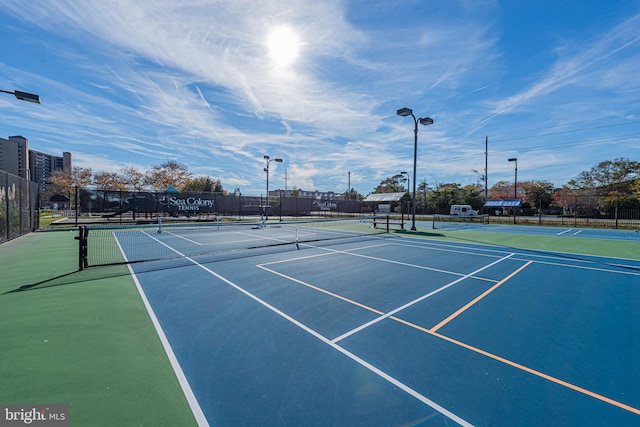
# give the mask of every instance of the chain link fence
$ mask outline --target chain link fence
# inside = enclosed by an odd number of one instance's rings
[[[0,170],[0,243],[10,240],[38,229],[39,225],[39,188],[37,184]]]
[[[194,192],[166,193],[101,190],[74,187],[61,189],[49,196],[49,204],[53,215],[65,216],[82,222],[111,222],[115,223],[132,222],[156,222],[158,217],[163,218],[212,220],[224,217],[241,218],[251,216],[265,216],[272,217],[291,216],[355,214],[361,212],[361,205],[360,201],[330,200],[310,198],[271,196],[267,198],[259,196],[229,195],[214,193],[198,193]]]

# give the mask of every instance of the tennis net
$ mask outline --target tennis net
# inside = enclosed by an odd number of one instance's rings
[[[224,255],[224,259],[256,255],[263,253],[284,250],[294,250],[306,248],[311,243],[327,242],[361,238],[386,232],[385,228],[373,228],[371,218],[347,219],[293,220],[271,224],[222,222],[206,223],[142,225],[132,226],[84,226],[79,228],[79,266],[81,270],[89,267],[131,263],[208,255]],[[246,251],[263,249],[250,254]]]

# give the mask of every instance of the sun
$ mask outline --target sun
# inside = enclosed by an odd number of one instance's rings
[[[291,65],[298,58],[300,43],[299,38],[295,31],[289,27],[282,25],[273,28],[269,33],[266,40],[266,44],[270,58],[276,66],[285,67]]]

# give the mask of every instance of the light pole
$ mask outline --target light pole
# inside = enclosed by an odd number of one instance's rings
[[[484,182],[485,180],[485,176],[481,174],[478,170],[474,169],[471,169],[471,171],[477,174],[477,181],[476,186],[479,187],[479,183],[480,181]]]
[[[517,170],[518,172],[517,163],[517,158],[509,158],[508,161],[511,162],[515,162],[515,169],[514,188],[514,201],[518,199],[517,194]],[[516,222],[516,208],[514,205],[514,225]]]
[[[422,118],[417,119],[414,115],[411,109],[405,107],[397,110],[397,115],[402,117],[406,117],[410,115],[414,121],[414,157],[413,172],[414,180],[413,184],[412,205],[412,225],[411,230],[416,231],[415,222],[416,198],[416,176],[417,154],[418,128],[418,122],[423,125],[428,125],[433,124],[433,119],[428,117]]]
[[[398,179],[402,177],[403,181],[407,181],[407,188],[411,187],[410,186],[410,180],[408,172],[404,171],[403,171],[398,174],[393,176],[394,179]],[[402,222],[404,222],[404,209],[402,209],[402,203],[401,205],[401,210],[402,218]],[[405,177],[404,175],[406,175],[406,179]]]
[[[29,93],[20,91],[13,91],[13,92],[0,89],[0,92],[14,95],[18,100],[26,101],[40,104],[40,100],[39,95]]]
[[[266,218],[267,208],[269,204],[269,164],[272,162],[282,163],[283,159],[279,158],[271,159],[268,155],[264,155],[264,158],[266,162],[266,168],[265,166],[264,170],[266,173],[266,202],[264,206],[264,210],[265,216]]]
[[[407,185],[407,191],[409,191],[410,187],[410,180],[409,173],[406,171],[401,171],[399,175],[404,176],[402,175],[406,175]],[[404,222],[404,219],[401,220]],[[404,214],[404,211],[403,212]]]
[[[410,178],[409,173],[405,171],[402,171],[398,174],[401,176],[406,175],[407,185],[408,190],[410,187]]]

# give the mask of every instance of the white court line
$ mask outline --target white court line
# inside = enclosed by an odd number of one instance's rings
[[[173,236],[184,240],[197,245],[203,245],[202,243],[189,239],[181,235],[176,234],[172,232],[166,231],[165,230],[164,234],[169,234]],[[145,232],[145,234],[149,234],[147,233]]]
[[[637,259],[607,257],[602,255],[587,254],[557,251],[543,251],[545,255],[534,249],[527,249],[522,248],[522,252],[516,252],[516,256],[522,256],[525,261],[532,259],[541,259],[566,260],[567,256],[572,257],[570,261],[580,264],[598,264],[603,262],[594,260],[603,260],[607,261],[614,260],[623,260],[635,262]],[[409,246],[432,248],[467,248],[472,247],[478,249],[478,255],[485,255],[493,253],[499,255],[503,255],[508,253],[515,248],[502,247],[493,245],[477,243],[472,245],[467,244],[439,243],[418,240]],[[636,266],[610,263],[607,265],[624,267],[639,268]],[[588,259],[582,259],[577,257],[585,257]],[[494,249],[497,247],[502,249]]]
[[[339,250],[332,250],[329,252],[326,251],[322,253],[316,254],[308,255],[280,260],[272,261],[265,263],[259,264],[258,267],[276,264],[285,263],[306,259],[328,256],[338,253],[350,254],[351,251],[359,250],[388,245],[390,245],[393,243],[384,243],[380,244],[375,244],[351,249]],[[312,248],[321,249],[321,247],[314,246],[307,243],[300,243],[300,246],[307,246]]]
[[[377,318],[349,331],[342,335],[333,339],[332,342],[336,343],[350,336],[367,328],[372,325],[393,315],[432,296],[468,278],[473,276],[480,272],[501,262],[512,257],[515,253],[512,253],[472,272],[451,282],[408,303],[384,314]]]
[[[348,249],[350,250],[337,250],[329,248],[312,246],[315,248],[337,254],[346,254],[352,256],[383,262],[405,266],[419,269],[441,273],[449,274],[466,278],[467,278],[475,273],[473,273],[466,275],[462,273],[430,267],[414,264],[383,258],[354,253],[355,250],[365,249],[367,247]],[[515,254],[510,254],[507,258],[513,255]]]
[[[196,245],[203,246],[213,246],[234,243],[256,242],[256,237],[260,239],[257,240],[274,240],[280,242],[290,242],[289,240],[285,240],[268,237],[264,236],[260,236],[248,233],[242,232],[227,232],[230,233],[237,234],[252,237],[252,239],[242,239],[236,240],[224,241],[205,243],[201,243],[177,234],[163,230],[163,234],[169,234],[177,238],[187,241]],[[143,230],[143,234],[153,238],[155,236],[144,231]],[[155,239],[156,240],[160,242],[159,240]]]
[[[556,234],[557,235],[559,236],[572,231],[574,229],[568,229],[566,230]]]
[[[573,233],[573,235],[577,235],[581,233],[583,230],[578,230],[577,232]]]
[[[132,268],[131,264],[127,264],[127,266],[136,286],[142,300],[165,351],[179,383],[196,421],[200,427],[208,427],[209,424],[186,377],[160,324],[155,313],[148,300],[135,273]],[[125,260],[128,261],[118,239],[114,234],[116,242]]]
[[[152,236],[149,236],[163,245],[207,272],[275,313],[354,361],[400,389],[448,418],[464,426],[472,427],[473,425],[415,390],[354,354],[302,323],[261,299],[255,295],[236,284],[210,269],[162,242]]]

